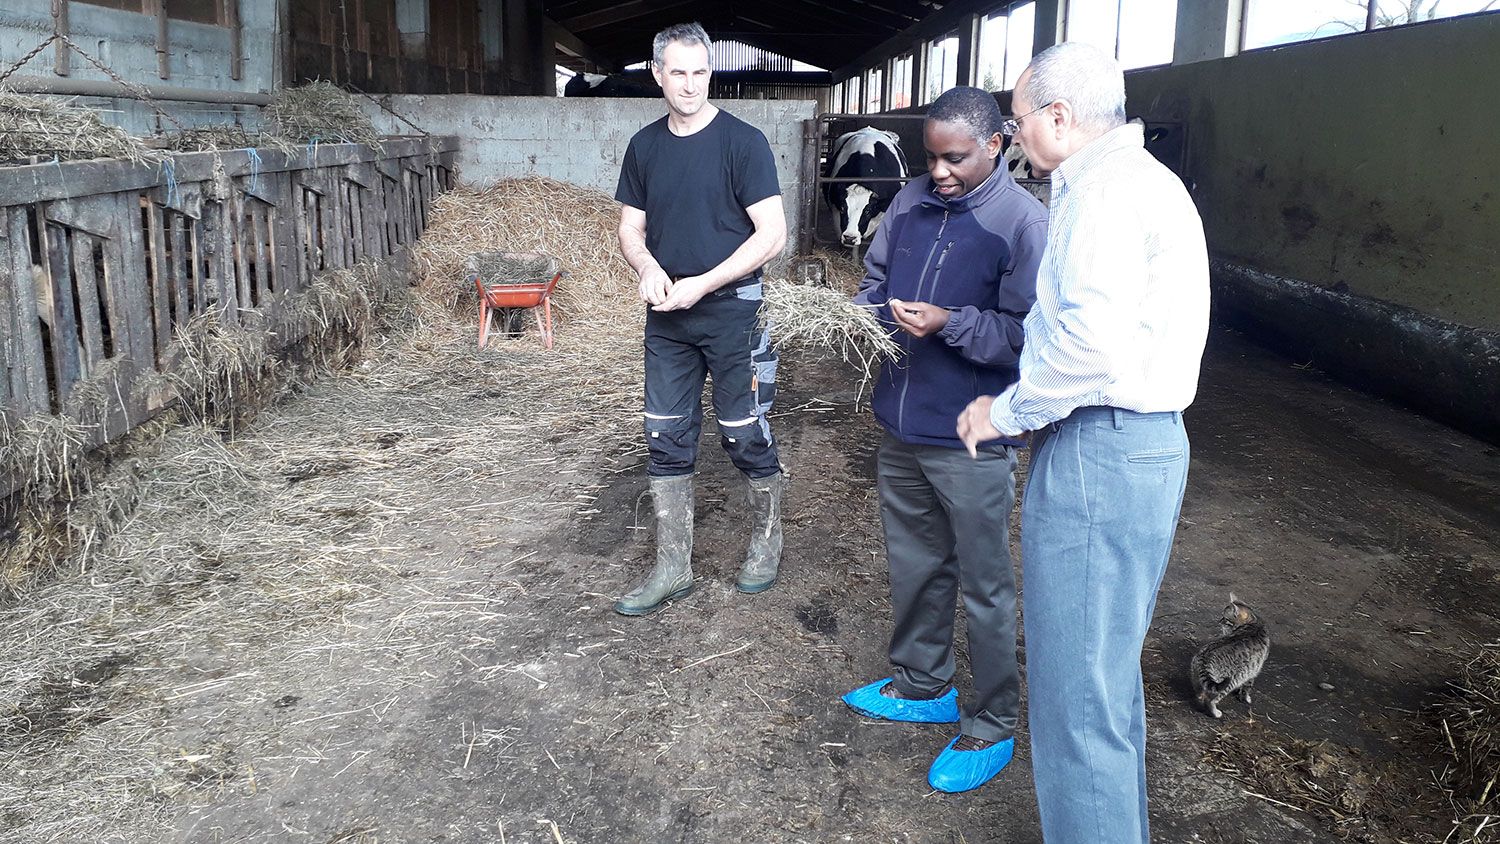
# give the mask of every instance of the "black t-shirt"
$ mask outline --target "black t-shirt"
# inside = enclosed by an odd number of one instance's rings
[[[780,194],[772,151],[761,131],[721,109],[706,127],[684,138],[671,134],[666,116],[637,131],[627,147],[615,198],[622,203],[646,212],[646,246],[669,277],[691,276],[707,272],[733,254],[754,232],[754,225],[745,209],[757,202]]]

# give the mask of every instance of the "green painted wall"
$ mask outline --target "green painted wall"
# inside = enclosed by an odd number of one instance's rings
[[[1230,58],[1128,73],[1127,104],[1130,114],[1189,124],[1189,171],[1211,249],[1217,256],[1268,272],[1387,301],[1473,328],[1500,331],[1500,15],[1488,14],[1254,52]]]

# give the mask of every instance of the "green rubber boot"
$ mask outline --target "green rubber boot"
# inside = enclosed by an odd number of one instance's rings
[[[753,531],[745,562],[737,579],[736,588],[743,593],[755,594],[770,589],[776,582],[783,543],[781,519],[781,503],[785,476],[779,472],[764,478],[750,478],[748,485],[748,499]]]
[[[693,537],[693,495],[692,474],[673,477],[650,477],[649,482],[657,520],[657,559],[655,567],[646,580],[614,604],[615,612],[629,616],[643,616],[659,610],[666,602],[686,596],[692,589],[691,553]]]

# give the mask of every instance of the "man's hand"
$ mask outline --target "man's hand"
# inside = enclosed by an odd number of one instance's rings
[[[996,399],[994,396],[981,396],[970,403],[958,418],[957,431],[961,440],[968,450],[971,457],[977,458],[977,445],[983,442],[1000,438],[1002,434],[993,425],[990,420],[990,411]]]
[[[664,271],[658,266],[653,266],[639,274],[640,282],[640,294],[643,301],[650,305],[659,305],[666,299],[673,287],[673,283]]]
[[[654,304],[653,310],[661,312],[686,309],[691,307],[699,301],[708,291],[707,283],[702,276],[693,276],[680,279],[671,285],[669,294],[661,301]]]
[[[903,330],[912,335],[921,338],[937,332],[945,326],[951,314],[948,310],[928,303],[903,301],[894,298],[887,301],[897,325]]]

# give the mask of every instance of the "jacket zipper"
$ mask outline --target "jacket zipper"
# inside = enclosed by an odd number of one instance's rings
[[[924,269],[920,279],[915,301],[925,301],[922,296],[922,292],[928,269],[932,266],[933,256],[941,242],[950,214],[949,210],[945,208],[940,226],[928,255],[924,263]],[[905,434],[904,414],[910,381],[910,366],[903,370],[903,383],[898,408],[898,431]],[[947,253],[947,247],[942,254],[944,258]],[[940,267],[942,258],[938,262]],[[947,245],[951,248],[952,242]]]

